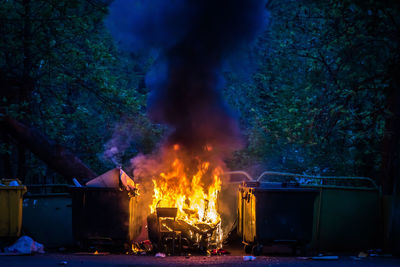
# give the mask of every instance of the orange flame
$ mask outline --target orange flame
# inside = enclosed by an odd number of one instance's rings
[[[156,207],[174,207],[178,208],[177,218],[191,224],[204,223],[217,225],[220,221],[220,216],[217,210],[217,203],[218,193],[221,188],[221,175],[223,171],[221,167],[211,167],[210,161],[202,161],[199,157],[195,157],[196,165],[191,171],[189,166],[185,165],[185,161],[176,153],[179,149],[179,145],[175,145],[171,148],[175,151],[173,160],[168,169],[163,172],[159,173],[158,177],[154,177],[153,182],[154,188],[153,199],[150,208],[152,213],[156,211]],[[211,151],[210,146],[206,151]]]

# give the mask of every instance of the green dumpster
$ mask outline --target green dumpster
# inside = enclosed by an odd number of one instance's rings
[[[379,214],[379,194],[378,190],[371,189],[351,188],[320,188],[321,191],[316,203],[320,203],[320,208],[319,216],[316,216],[316,230],[313,241],[313,247],[319,250],[326,250],[358,251],[379,247],[379,233],[380,229]]]
[[[265,172],[256,180],[260,181],[268,176],[268,181],[294,181],[299,182],[302,187],[309,188],[318,189],[319,193],[315,202],[314,209],[314,216],[313,237],[309,248],[320,251],[354,251],[358,252],[365,249],[375,248],[380,246],[380,236],[382,233],[382,225],[380,219],[382,215],[381,206],[381,193],[380,189],[372,179],[364,177],[326,177],[274,172]]]
[[[70,193],[68,193],[70,186],[57,184],[59,185],[36,185],[28,186],[29,190],[24,198],[23,207],[24,216],[22,225],[24,232],[35,240],[43,244],[46,248],[67,247],[73,247],[72,222],[72,199]]]

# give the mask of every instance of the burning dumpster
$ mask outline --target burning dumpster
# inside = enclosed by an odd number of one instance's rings
[[[188,251],[193,249],[204,252],[208,249],[213,248],[219,248],[222,244],[222,237],[221,220],[217,205],[218,196],[221,186],[221,176],[223,172],[221,167],[215,162],[204,160],[205,156],[201,157],[186,157],[186,153],[182,151],[179,145],[176,144],[169,149],[165,149],[161,159],[157,161],[157,164],[153,165],[152,184],[153,189],[148,220],[148,234],[156,250],[163,251],[173,254],[183,248]],[[208,146],[203,153],[207,154],[213,151]],[[143,166],[148,159],[144,159],[138,164]]]
[[[319,190],[302,188],[293,183],[273,183],[245,182],[239,187],[238,198],[238,233],[243,239],[246,253],[260,254],[263,245],[267,245],[275,243],[284,243],[292,245],[294,249],[299,246],[302,248],[311,241],[312,237],[313,224],[314,202]]]

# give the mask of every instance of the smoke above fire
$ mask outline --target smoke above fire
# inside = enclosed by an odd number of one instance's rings
[[[154,122],[168,125],[172,131],[166,140],[166,144],[173,144],[178,143],[188,151],[201,151],[205,145],[211,146],[216,153],[225,155],[239,148],[242,144],[237,120],[224,101],[220,91],[224,84],[222,73],[225,62],[239,50],[248,45],[262,28],[266,19],[265,12],[265,1],[261,0],[115,0],[111,6],[107,25],[116,40],[125,48],[136,51],[151,50],[156,57],[155,64],[146,77],[146,85],[151,91],[148,102],[148,114]]]
[[[246,49],[266,23],[265,0],[115,0],[110,7],[110,13],[106,23],[115,39],[123,48],[141,53],[147,51],[156,59],[146,78],[146,85],[150,90],[148,101],[148,114],[153,122],[167,125],[172,130],[153,155],[139,155],[131,160],[135,179],[141,186],[141,199],[144,212],[148,208],[153,212],[160,207],[174,207],[178,209],[178,221],[183,224],[190,224],[193,229],[198,229],[200,236],[205,236],[201,229],[207,224],[208,229],[214,229],[213,239],[217,245],[221,245],[221,229],[226,228],[234,222],[234,212],[226,204],[234,202],[234,198],[224,199],[217,204],[223,184],[224,159],[243,145],[237,119],[225,103],[221,91],[224,85],[223,72],[227,62],[233,58],[238,58],[238,52]]]

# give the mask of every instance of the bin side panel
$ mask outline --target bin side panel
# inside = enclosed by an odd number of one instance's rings
[[[242,189],[240,187],[237,193],[237,217],[238,219],[237,232],[239,236],[242,236],[243,234],[243,197]]]
[[[319,245],[321,249],[328,250],[334,249],[349,250],[353,250],[366,249],[377,246],[377,238],[379,229],[378,198],[379,198],[377,191],[358,190],[324,189],[322,197],[321,217],[320,222]]]
[[[131,197],[129,201],[129,240],[134,240],[140,235],[143,225],[143,216],[144,212],[141,210],[139,210],[140,205],[139,204],[138,198],[134,197]]]
[[[10,216],[9,205],[10,205],[9,194],[8,190],[0,190],[0,237],[4,237],[9,236],[10,230],[10,221],[9,214]]]
[[[125,197],[117,192],[112,191],[99,193],[95,191],[86,192],[84,207],[84,212],[83,216],[85,221],[84,226],[85,231],[84,236],[88,238],[105,237],[114,239],[119,239],[128,236],[127,228],[127,224],[129,220],[129,207],[121,207],[125,205],[129,202],[128,196]]]
[[[239,184],[222,183],[221,189],[218,194],[217,209],[220,215],[221,221],[221,226],[224,233],[228,233],[232,228],[236,221],[238,217],[237,210],[238,212],[238,190]]]
[[[129,240],[130,236],[134,236],[134,232],[130,232],[130,228],[133,224],[132,218],[130,218],[130,210],[135,207],[134,203],[130,205],[130,199],[127,193],[112,189],[99,188],[98,190],[94,188],[89,189],[84,188],[82,189],[73,190],[73,233],[76,241],[107,240],[114,243],[121,244]]]
[[[69,195],[61,196],[35,196],[33,195],[24,199],[23,210],[24,215],[22,225],[25,232],[35,240],[44,244],[46,248],[63,247],[69,247],[73,245],[72,232],[72,200]]]
[[[257,202],[256,207],[256,227],[257,231],[256,234],[258,242],[266,244],[276,242],[291,241],[303,244],[310,242],[312,236],[314,207],[316,192],[302,192],[298,190],[276,191],[270,191],[264,190],[262,191],[255,191],[255,197]]]
[[[20,186],[18,187],[2,187],[0,190],[0,237],[16,237],[20,236],[21,232],[22,218],[22,197],[26,190],[25,186]]]
[[[242,203],[243,207],[243,240],[247,243],[254,243],[254,239],[255,221],[253,209],[253,203],[250,191],[250,188],[244,188],[243,195],[244,198]]]

